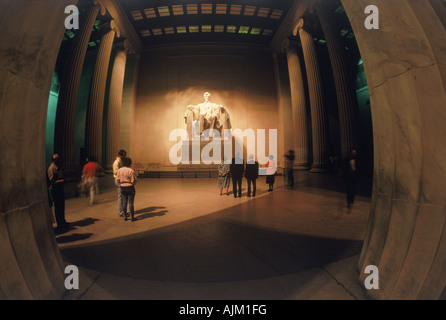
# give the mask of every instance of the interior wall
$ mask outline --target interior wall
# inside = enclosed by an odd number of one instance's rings
[[[251,46],[186,45],[165,47],[146,51],[141,55],[131,149],[131,156],[136,166],[151,170],[164,169],[177,169],[169,161],[169,151],[176,142],[169,141],[169,133],[175,129],[186,129],[184,114],[187,106],[204,102],[203,94],[208,90],[211,94],[211,102],[226,106],[229,110],[233,129],[265,129],[267,138],[270,129],[278,129],[278,120],[272,55],[268,48]],[[268,147],[268,138],[265,143]],[[280,148],[279,154],[284,151]]]
[[[380,298],[406,298],[437,299],[446,284],[444,269],[446,264],[445,209],[444,197],[446,169],[446,115],[445,102],[446,70],[445,25],[430,4],[443,4],[434,0],[402,0],[397,2],[372,0],[342,0],[353,26],[364,61],[371,97],[375,152],[374,186],[371,217],[359,267],[362,277],[363,265],[374,264],[380,267],[380,290],[372,291]],[[6,0],[0,2],[0,31],[3,36],[0,47],[0,148],[5,151],[0,159],[0,266],[0,299],[60,298],[64,291],[63,266],[51,226],[45,183],[45,124],[51,80],[64,29],[64,7],[77,1],[39,0],[25,2]],[[377,32],[364,29],[364,7],[369,4],[378,5],[381,13],[381,30]],[[162,97],[168,92],[156,91],[159,86],[152,77],[153,90],[158,98],[153,100],[158,107],[168,100]],[[176,107],[184,108],[177,92]],[[147,101],[147,96],[140,91],[138,100]],[[161,80],[166,82],[170,78],[162,75]],[[201,92],[197,91],[197,99],[201,98]],[[140,83],[142,89],[149,87]],[[214,91],[213,101],[218,97]],[[144,73],[152,71],[146,67]]]

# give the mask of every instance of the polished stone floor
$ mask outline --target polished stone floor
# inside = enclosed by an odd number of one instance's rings
[[[246,196],[246,180],[242,199],[219,194],[215,178],[160,179],[140,179],[136,186],[135,209],[136,222],[124,221],[118,216],[116,189],[103,187],[94,205],[89,205],[89,199],[82,196],[66,199],[66,219],[73,224],[71,230],[55,233],[65,265],[74,264],[80,268],[80,290],[71,290],[65,299],[152,299],[167,300],[174,299],[291,300],[298,299],[321,300],[339,300],[366,299],[363,284],[359,283],[357,265],[367,224],[370,207],[369,183],[365,181],[358,188],[358,195],[352,209],[347,208],[341,180],[337,176],[299,172],[296,176],[296,185],[292,189],[284,187],[282,177],[277,177],[274,191],[269,193],[263,177],[259,178],[256,198]]]

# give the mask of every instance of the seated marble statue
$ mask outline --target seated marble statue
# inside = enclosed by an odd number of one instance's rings
[[[224,106],[210,102],[210,93],[206,92],[203,96],[205,101],[195,106],[191,105],[187,106],[184,116],[188,134],[190,138],[198,138],[202,136],[204,130],[209,129],[216,129],[220,133],[220,137],[223,137],[225,129],[230,129],[232,128],[228,109]],[[212,131],[210,135],[212,137]]]

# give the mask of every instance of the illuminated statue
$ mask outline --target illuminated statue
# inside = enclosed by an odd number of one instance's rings
[[[205,92],[203,96],[205,101],[202,103],[195,106],[191,105],[187,106],[184,116],[188,134],[190,138],[198,138],[202,136],[204,130],[209,129],[216,129],[220,133],[220,137],[222,137],[225,129],[230,129],[232,128],[228,109],[224,106],[210,102],[210,98],[211,94],[209,92]],[[212,130],[210,135],[212,137]]]

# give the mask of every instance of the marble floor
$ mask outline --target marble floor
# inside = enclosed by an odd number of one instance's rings
[[[242,198],[218,194],[216,178],[159,179],[140,179],[136,186],[135,209],[136,222],[124,221],[118,216],[116,189],[104,187],[93,205],[83,196],[66,199],[66,220],[72,224],[71,230],[55,233],[64,263],[76,265],[80,271],[80,289],[68,291],[65,299],[104,300],[150,299],[159,300],[183,299],[280,300],[366,300],[364,287],[359,281],[357,266],[367,224],[370,207],[369,182],[359,185],[357,198],[351,210],[347,209],[341,181],[337,176],[299,172],[296,176],[296,183],[293,189],[284,187],[282,177],[276,177],[275,190],[269,193],[263,177],[259,178],[256,198],[246,196],[246,180]]]

